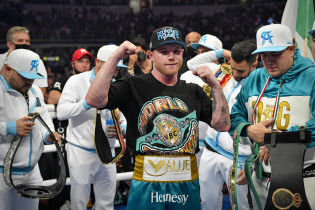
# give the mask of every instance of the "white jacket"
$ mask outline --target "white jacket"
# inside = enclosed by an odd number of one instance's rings
[[[88,110],[86,105],[84,105],[86,95],[91,83],[95,76],[93,68],[91,71],[85,72],[71,76],[66,83],[62,92],[57,108],[57,118],[60,120],[70,120],[67,129],[67,141],[83,149],[92,150],[90,149],[95,149],[94,140],[95,121],[96,113],[97,108],[89,108]],[[101,116],[103,129],[105,129],[105,120],[106,110],[101,110]],[[125,117],[121,113],[119,122],[126,125],[126,121]],[[113,147],[115,143],[115,139],[114,141],[109,141],[111,147]]]
[[[28,113],[38,112],[53,132],[54,130],[52,120],[47,110],[41,90],[35,85],[33,85],[28,92],[29,101],[29,105],[28,107],[23,95],[19,92],[13,89],[7,82],[1,74],[0,77],[0,172],[3,172],[3,163],[4,159],[13,139],[16,135],[16,121],[28,115]],[[13,163],[13,175],[14,173],[14,168],[22,168],[21,171],[28,172],[36,165],[42,153],[44,144],[43,143],[44,138],[48,136],[48,132],[39,120],[35,120],[35,125],[29,135],[23,138],[16,153]]]

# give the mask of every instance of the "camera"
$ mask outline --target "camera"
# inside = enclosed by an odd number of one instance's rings
[[[184,57],[190,57],[191,58],[197,55],[197,53],[195,49],[190,46],[186,47],[184,49]]]
[[[138,61],[142,62],[140,61],[145,61],[146,59],[146,54],[142,51],[141,51],[137,53],[138,59]]]

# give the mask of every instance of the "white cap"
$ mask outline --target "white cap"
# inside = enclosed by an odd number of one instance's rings
[[[101,60],[102,61],[106,62],[107,60],[111,55],[111,54],[119,47],[113,44],[111,45],[106,45],[101,47],[98,51],[97,55],[97,59]],[[129,66],[123,65],[123,60],[120,60],[118,64],[116,65],[119,67],[129,68],[127,67]]]
[[[29,79],[44,79],[45,77],[39,73],[38,72],[40,58],[39,55],[32,51],[27,49],[16,49],[11,52],[7,58],[6,62],[7,66],[8,66],[16,71],[23,77]]]
[[[285,50],[287,47],[292,45],[293,44],[293,40],[291,30],[287,26],[279,24],[270,24],[272,25],[267,25],[262,27],[258,30],[256,34],[257,48],[252,54],[254,54],[264,52],[277,52]]]
[[[210,49],[211,50],[221,50],[223,47],[223,45],[221,41],[215,36],[209,34],[205,34],[200,38],[199,43],[194,43],[190,45],[192,48],[197,49],[199,45],[200,46],[203,46]]]

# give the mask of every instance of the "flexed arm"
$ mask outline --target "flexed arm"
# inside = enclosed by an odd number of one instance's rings
[[[212,91],[213,102],[212,105],[212,114],[211,127],[218,131],[228,131],[230,127],[230,121],[229,110],[227,102],[219,82],[215,77],[211,71],[208,66],[202,66],[197,68],[195,73],[194,74],[198,76],[206,83],[211,87]]]
[[[107,106],[109,88],[118,62],[123,59],[127,58],[130,55],[134,54],[137,47],[130,42],[128,41],[124,41],[110,57],[105,64],[104,64],[96,75],[90,87],[86,96],[86,103],[91,106],[94,107],[101,108]]]

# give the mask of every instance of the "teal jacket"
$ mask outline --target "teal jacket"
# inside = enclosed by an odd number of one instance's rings
[[[232,108],[231,113],[231,125],[230,134],[232,134],[239,123],[244,122],[252,122],[253,113],[256,122],[268,120],[272,117],[276,99],[279,89],[279,102],[277,110],[275,110],[276,115],[274,128],[280,130],[296,131],[299,126],[306,126],[306,129],[312,132],[312,142],[309,147],[315,146],[315,65],[310,59],[302,57],[299,50],[297,48],[294,53],[294,62],[290,69],[285,74],[280,77],[270,77],[270,80],[255,111],[254,115],[253,110],[254,105],[258,97],[261,93],[266,83],[269,76],[270,76],[265,68],[260,68],[253,71],[244,83],[238,96],[237,97],[237,101]],[[247,130],[242,135],[247,136]]]

